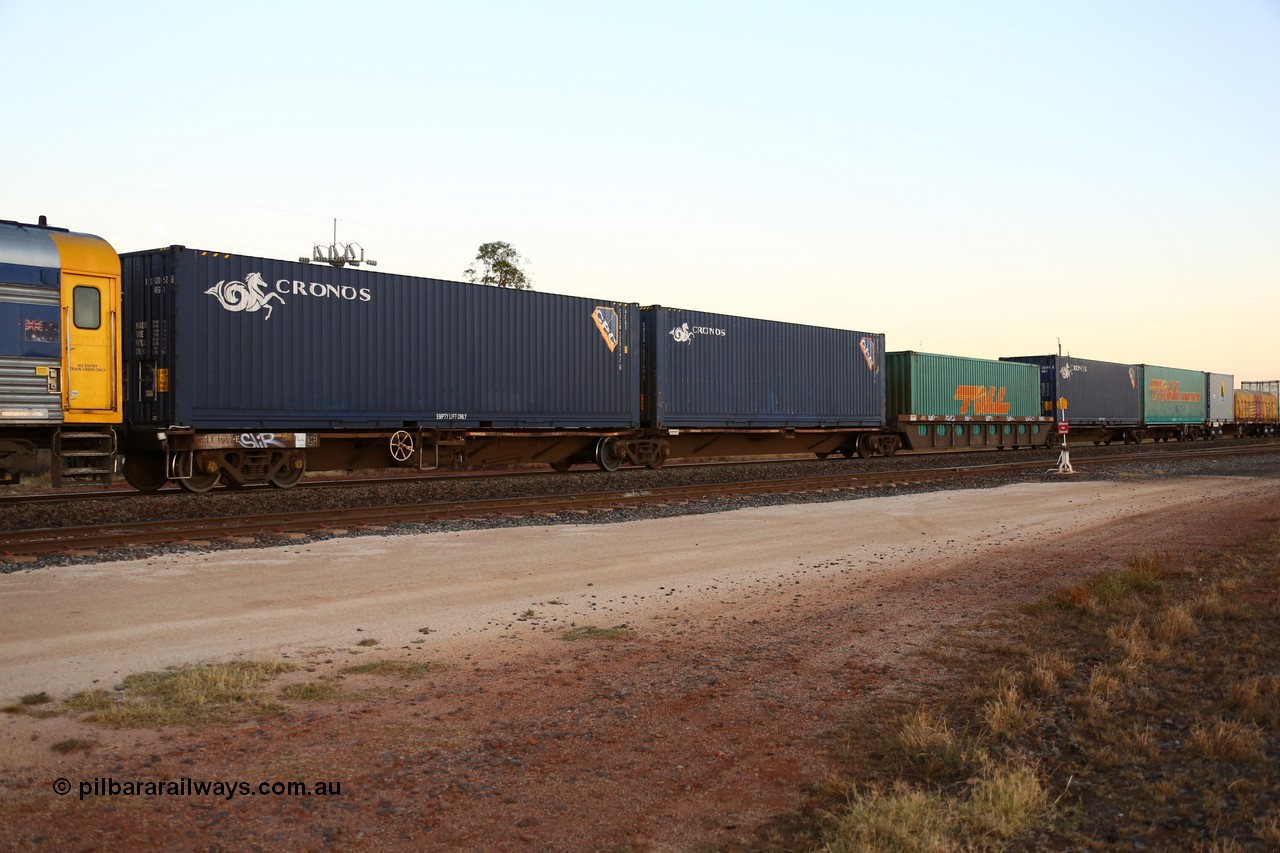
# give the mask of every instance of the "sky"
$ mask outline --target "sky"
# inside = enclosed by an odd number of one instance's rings
[[[1239,381],[1280,378],[1280,0],[1080,0],[1076,2],[739,0],[387,2],[0,0],[0,62],[6,81],[0,136],[0,219],[54,224],[103,236],[120,252],[172,245],[278,258],[310,256],[314,244],[356,241],[383,272],[460,279],[482,243],[501,240],[518,249],[536,290],[884,333],[887,347],[986,358],[1047,353],[1229,373]]]

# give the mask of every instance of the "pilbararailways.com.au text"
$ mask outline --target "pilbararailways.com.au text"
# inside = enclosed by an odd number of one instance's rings
[[[80,801],[90,797],[218,797],[229,801],[237,797],[267,796],[307,797],[312,796],[341,796],[341,782],[336,780],[306,781],[269,781],[253,782],[234,780],[203,780],[186,777],[175,779],[151,780],[134,779],[118,780],[113,777],[95,777],[91,780],[78,781],[78,792]],[[73,790],[73,783],[64,777],[53,781],[52,788],[57,795],[66,795]]]

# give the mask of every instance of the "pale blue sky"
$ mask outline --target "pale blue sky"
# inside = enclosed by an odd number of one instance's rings
[[[538,290],[885,332],[888,347],[986,357],[1063,351],[1082,357],[1228,372],[1239,380],[1280,378],[1280,0],[1084,0],[1080,2],[497,2],[325,3],[0,0],[0,60],[7,80],[0,148],[0,218],[53,223],[105,236],[122,252],[176,243],[238,253],[294,258],[333,237],[360,242],[384,271],[459,279],[482,241],[506,240],[526,256]]]

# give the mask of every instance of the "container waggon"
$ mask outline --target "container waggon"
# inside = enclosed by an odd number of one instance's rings
[[[664,452],[683,458],[800,453],[866,455],[895,449],[883,432],[885,421],[884,335],[666,307],[654,306],[641,309],[642,394],[641,417],[646,430],[666,443]]]
[[[1052,446],[1056,440],[1053,417],[1040,411],[1040,370],[1032,364],[899,350],[886,355],[888,382],[886,428],[894,441],[912,450],[966,448],[1023,448]]]
[[[616,436],[633,434],[639,426],[638,305],[379,273],[366,270],[259,258],[175,246],[122,255],[125,390],[124,475],[137,489],[153,489],[172,479],[192,491],[257,482],[293,486],[305,471],[406,466],[423,468],[546,463],[558,468],[593,454],[609,468]]]
[[[1243,381],[1234,394],[1235,432],[1238,436],[1267,436],[1276,434],[1280,429],[1280,380],[1268,381]]]
[[[1214,438],[1235,431],[1234,377],[1230,375],[1141,364],[1127,364],[1056,355],[1006,357],[1002,359],[1037,365],[1040,371],[1041,411],[1068,425],[1071,443],[1089,441],[1098,444]]]
[[[1096,444],[1109,444],[1116,440],[1132,444],[1142,440],[1142,405],[1138,366],[1052,354],[1036,356],[1006,357],[1002,360],[1032,364],[1039,370],[1039,397],[1041,414],[1069,425],[1070,437],[1073,442],[1092,441]]]
[[[1142,391],[1143,413],[1143,436],[1154,441],[1187,440],[1204,437],[1207,417],[1206,384],[1205,372],[1200,371],[1143,364],[1137,366],[1139,387]]]
[[[1235,409],[1234,405],[1235,379],[1233,375],[1213,372],[1204,373],[1206,389],[1206,415],[1201,437],[1209,439],[1235,434]]]

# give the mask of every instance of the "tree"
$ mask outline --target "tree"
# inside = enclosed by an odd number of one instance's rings
[[[522,258],[514,248],[506,242],[497,241],[482,244],[472,265],[464,272],[467,282],[518,289],[532,289],[532,280],[520,267],[520,263],[527,262],[528,258]]]

